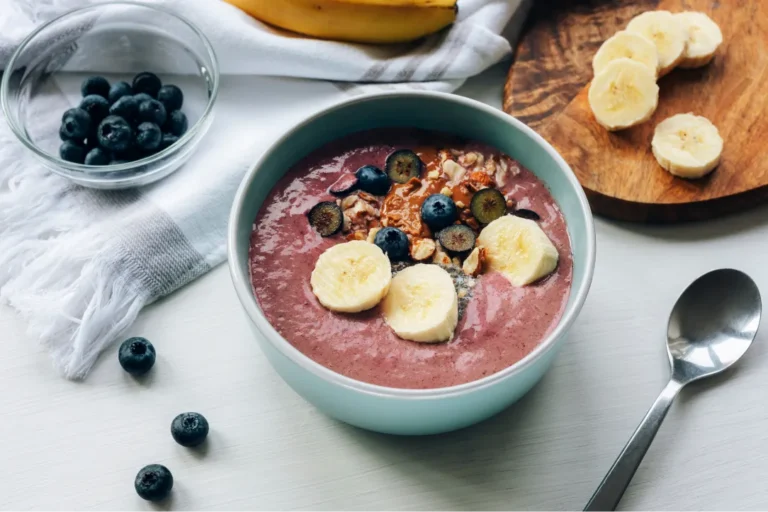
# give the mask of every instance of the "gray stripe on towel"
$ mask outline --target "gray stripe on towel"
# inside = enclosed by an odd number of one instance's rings
[[[456,34],[447,50],[444,58],[440,64],[432,71],[426,77],[425,81],[437,81],[441,80],[453,61],[461,50],[461,47],[469,36],[470,30],[461,25],[458,25],[456,30],[459,34]]]
[[[96,202],[103,213],[111,212],[124,218],[116,235],[119,249],[115,264],[129,271],[129,277],[136,279],[141,288],[148,293],[153,300],[166,295],[208,272],[211,268],[200,253],[193,247],[179,227],[165,211],[159,209],[141,196],[140,192],[133,190],[104,192],[86,191]]]

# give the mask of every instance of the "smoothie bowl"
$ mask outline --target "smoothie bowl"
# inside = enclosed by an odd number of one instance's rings
[[[267,359],[293,389],[328,415],[362,428],[395,434],[432,434],[468,426],[497,413],[524,395],[545,373],[584,302],[591,282],[595,253],[593,222],[584,193],[567,164],[544,140],[516,119],[475,101],[442,93],[414,92],[368,96],[347,101],[316,114],[283,136],[247,174],[236,196],[229,227],[229,264],[236,290]]]

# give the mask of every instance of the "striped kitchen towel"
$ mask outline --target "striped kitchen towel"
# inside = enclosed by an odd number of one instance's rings
[[[178,172],[156,184],[135,190],[108,192],[84,189],[44,170],[11,134],[5,122],[0,124],[0,296],[26,319],[31,331],[49,348],[56,366],[66,378],[84,378],[103,349],[126,331],[144,306],[190,282],[225,260],[226,219],[235,192],[243,173],[265,147],[254,142],[253,121],[245,113],[238,118],[236,105],[253,97],[220,97],[218,108],[232,107],[226,123],[215,122],[195,156]],[[400,88],[426,88],[452,92],[467,78],[480,72],[510,54],[510,43],[500,35],[522,0],[459,0],[459,19],[450,29],[409,45],[371,46],[316,40],[289,35],[264,25],[230,5],[216,0],[156,0],[149,2],[177,12],[196,24],[209,37],[218,55],[222,74],[286,76],[333,81],[337,97]],[[17,45],[34,28],[65,11],[95,2],[82,0],[7,0],[0,21],[0,68],[4,69]],[[38,128],[57,138],[59,117],[49,112],[62,112],[77,102],[77,90],[63,78],[45,97]],[[85,38],[89,27],[81,28]]]

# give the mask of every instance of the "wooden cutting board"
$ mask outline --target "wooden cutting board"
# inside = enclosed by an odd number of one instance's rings
[[[622,220],[648,222],[671,222],[706,219],[751,207],[768,198],[768,0],[652,0],[638,1],[616,0],[548,0],[537,4],[518,46],[505,88],[504,109],[540,132],[570,164],[585,190],[595,213]],[[649,9],[695,10],[707,13],[720,25],[725,40],[711,65],[697,70],[675,70],[660,80],[659,107],[650,122],[621,132],[609,133],[596,123],[587,102],[587,84],[591,77],[591,59],[603,41],[625,26],[634,15]],[[658,166],[651,152],[650,143],[655,126],[670,115],[689,112],[707,117],[718,127],[725,144],[721,165],[710,175],[700,180],[685,180],[674,177]]]

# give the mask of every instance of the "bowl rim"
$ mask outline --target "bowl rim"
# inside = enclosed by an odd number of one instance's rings
[[[205,126],[210,117],[219,92],[220,79],[219,62],[212,44],[205,34],[187,18],[167,8],[131,0],[120,0],[103,3],[92,4],[68,11],[39,26],[24,38],[12,54],[5,69],[12,70],[16,67],[16,62],[34,39],[52,26],[66,19],[91,10],[96,11],[105,7],[122,6],[138,7],[163,13],[177,19],[190,28],[203,44],[210,63],[212,83],[211,91],[205,109],[199,118],[176,143],[150,156],[137,160],[120,164],[100,166],[92,166],[65,161],[59,157],[43,150],[27,137],[22,126],[19,126],[11,112],[9,94],[10,81],[12,73],[4,72],[0,86],[0,104],[9,127],[20,142],[40,158],[67,172],[62,174],[67,177],[80,178],[80,174],[97,180],[109,178],[110,174],[134,170],[139,167],[156,163],[184,148]],[[135,176],[117,178],[114,182],[131,181]],[[163,169],[141,173],[141,176],[148,176]]]
[[[524,371],[556,347],[556,343],[575,321],[586,299],[594,274],[596,243],[593,217],[585,194],[573,171],[557,151],[536,132],[519,120],[491,106],[470,98],[448,93],[431,91],[392,91],[361,96],[345,99],[310,115],[290,129],[275,141],[246,173],[236,193],[228,222],[227,245],[229,271],[237,296],[248,316],[258,330],[275,349],[303,369],[326,381],[364,394],[382,397],[413,400],[438,399],[465,394],[492,386]],[[253,219],[242,219],[245,198],[255,176],[263,164],[272,154],[298,131],[322,117],[339,109],[366,102],[403,97],[425,98],[458,103],[502,120],[543,148],[555,162],[572,186],[576,194],[585,226],[587,242],[584,278],[577,289],[571,289],[574,299],[571,305],[567,307],[557,326],[525,357],[500,371],[480,379],[448,387],[420,389],[398,388],[378,385],[360,381],[333,371],[305,355],[288,342],[268,321],[259,307],[250,285],[250,278],[242,272],[238,263],[243,255],[238,250],[237,234],[242,221],[252,225]],[[248,250],[243,257],[248,258]]]

